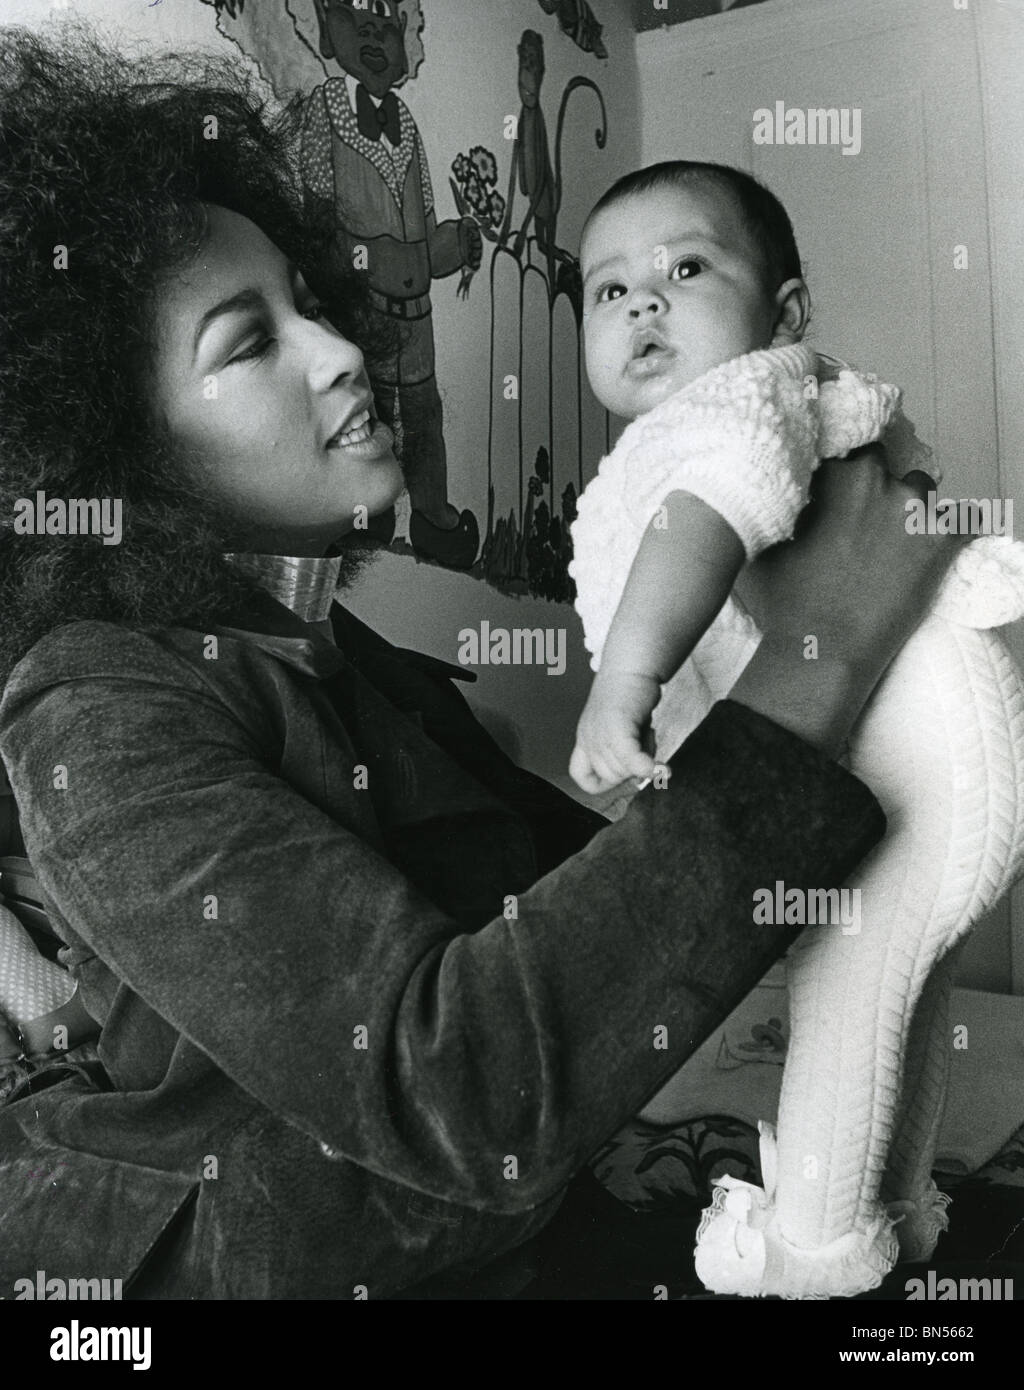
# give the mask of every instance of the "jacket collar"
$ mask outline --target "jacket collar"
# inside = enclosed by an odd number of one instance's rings
[[[324,679],[339,672],[346,664],[345,653],[262,589],[252,593],[243,607],[233,612],[225,623],[214,625],[212,630],[254,646],[303,673],[318,679]]]
[[[336,602],[330,614],[335,640],[334,644],[265,591],[255,589],[242,608],[235,611],[224,624],[213,625],[212,631],[246,642],[305,675],[321,680],[334,676],[350,664],[360,668],[368,668],[397,659],[406,661],[437,676],[472,682],[477,677],[463,668],[426,655],[393,646]]]

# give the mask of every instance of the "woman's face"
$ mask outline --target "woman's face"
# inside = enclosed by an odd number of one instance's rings
[[[156,405],[174,439],[199,461],[200,481],[240,519],[245,548],[273,553],[318,555],[360,519],[388,509],[404,485],[389,429],[376,419],[361,351],[327,323],[317,300],[275,245],[248,219],[220,207],[209,206],[209,238],[193,261],[169,280],[157,309]]]

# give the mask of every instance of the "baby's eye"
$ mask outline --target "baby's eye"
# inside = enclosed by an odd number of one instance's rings
[[[670,278],[681,280],[693,278],[701,273],[705,267],[703,262],[697,257],[686,257],[674,264],[670,272]]]
[[[620,284],[615,283],[601,287],[596,294],[596,299],[598,303],[610,302],[612,299],[617,298],[626,292],[625,287]]]

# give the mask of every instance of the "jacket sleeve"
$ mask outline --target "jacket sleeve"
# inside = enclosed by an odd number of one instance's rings
[[[519,897],[516,914],[465,935],[365,840],[306,800],[276,773],[266,757],[266,732],[218,697],[210,680],[151,637],[93,624],[107,635],[104,660],[37,660],[38,647],[16,670],[0,704],[0,738],[37,875],[57,912],[123,982],[259,1102],[331,1151],[396,1182],[480,1210],[514,1212],[532,1208],[559,1190],[610,1133],[635,1112],[743,997],[797,933],[753,924],[753,892],[776,884],[837,887],[885,829],[882,812],[862,784],[798,739],[739,704],[718,704],[673,759],[669,786],[642,792],[627,815]],[[210,894],[218,899],[215,921],[203,911]],[[668,1048],[655,1047],[656,1029],[667,1029]]]

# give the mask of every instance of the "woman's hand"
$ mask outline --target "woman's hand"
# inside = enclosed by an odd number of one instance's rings
[[[838,749],[885,669],[924,616],[934,592],[965,537],[908,534],[906,504],[935,488],[931,479],[919,472],[897,481],[887,473],[883,448],[873,444],[842,460],[825,461],[816,474],[811,502],[803,515],[796,540],[775,547],[746,569],[736,589],[766,637],[731,695],[832,753]]]

